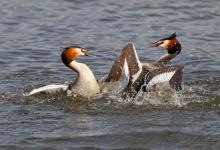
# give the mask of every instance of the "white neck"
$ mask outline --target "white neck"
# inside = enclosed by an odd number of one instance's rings
[[[82,95],[80,96],[88,97],[96,95],[100,90],[98,83],[93,73],[90,69],[86,64],[75,62],[77,61],[72,61],[69,65],[73,70],[77,72],[78,76],[78,77],[75,83],[71,86],[71,90],[77,94]]]

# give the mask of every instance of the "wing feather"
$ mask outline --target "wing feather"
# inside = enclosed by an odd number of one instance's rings
[[[23,93],[23,96],[29,96],[37,94],[43,92],[48,92],[53,93],[59,91],[66,91],[68,89],[68,85],[61,85],[51,84],[49,85],[48,85],[38,88],[33,89],[30,91],[29,92],[27,91]]]
[[[182,88],[181,84],[182,82],[182,78],[183,70],[184,66],[182,65],[173,65],[175,66],[171,66],[161,67],[150,71],[144,68],[141,70],[143,70],[139,76],[134,82],[130,82],[130,83],[126,89],[125,88],[124,96],[133,97],[133,99],[140,90],[147,91],[151,90],[155,85],[165,82],[169,82],[170,87],[176,90],[181,90]]]

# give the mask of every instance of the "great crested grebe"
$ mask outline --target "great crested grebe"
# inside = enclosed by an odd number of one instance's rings
[[[82,63],[78,63],[75,59],[79,56],[87,56],[86,50],[84,48],[78,47],[68,47],[62,52],[61,57],[61,58],[64,64],[68,67],[76,72],[78,76],[74,83],[69,85],[69,90],[70,90],[76,93],[81,96],[86,97],[90,97],[95,95],[99,93],[100,92],[100,88],[96,79],[93,73],[87,65]]]
[[[142,65],[141,73],[137,77],[132,80],[130,80],[128,85],[125,90],[124,95],[128,96],[129,97],[135,97],[137,93],[141,90],[146,92],[152,90],[155,86],[156,85],[161,83],[168,82],[171,87],[172,88],[176,90],[182,90],[182,85],[181,87],[183,70],[184,66],[182,65],[165,66],[168,62],[176,57],[181,51],[181,45],[179,41],[178,41],[176,37],[176,33],[174,33],[169,36],[165,38],[159,40],[149,45],[148,47],[162,47],[166,49],[168,53],[164,55],[151,64],[147,63],[143,64]]]
[[[134,44],[130,43],[126,44],[119,54],[117,56],[111,68],[109,73],[102,79],[97,82],[92,72],[86,64],[79,63],[74,60],[81,55],[86,55],[86,51],[84,48],[76,47],[69,47],[64,50],[61,55],[62,60],[65,65],[70,68],[77,72],[78,76],[77,80],[73,83],[69,85],[49,85],[36,89],[24,94],[26,96],[35,94],[44,91],[52,91],[61,90],[65,91],[70,90],[84,97],[88,97],[93,96],[100,92],[100,85],[103,83],[114,82],[119,80],[122,76],[122,73],[126,75],[128,82],[124,89],[124,93],[129,97],[135,97],[140,90],[147,91],[153,86],[163,82],[169,82],[171,87],[177,90],[181,90],[182,74],[183,66],[179,65],[171,66],[165,66],[165,64],[179,54],[181,50],[181,46],[176,37],[175,33],[170,36],[166,38],[161,39],[149,45],[149,47],[163,47],[167,50],[167,54],[161,57],[153,63],[151,64],[146,63],[142,64],[139,60]]]
[[[128,83],[123,93],[123,96],[130,97],[135,97],[138,92],[142,90],[143,91],[149,91],[153,89],[157,85],[161,83],[168,82],[171,87],[176,90],[181,90],[182,76],[184,65],[165,66],[168,62],[175,58],[181,51],[181,46],[180,42],[176,39],[176,33],[174,33],[169,36],[156,41],[147,46],[150,47],[162,47],[166,49],[167,53],[152,63],[141,63],[138,56],[135,48],[133,43],[128,43],[117,56],[111,68],[109,74],[101,81],[108,82],[112,82],[117,81],[122,77],[123,71],[127,70],[127,75]]]
[[[64,64],[68,67],[76,72],[78,76],[76,80],[72,84],[68,85],[57,85],[53,84],[34,89],[30,92],[28,92],[24,93],[25,96],[29,96],[37,93],[45,91],[50,92],[61,90],[65,91],[70,90],[77,94],[78,95],[87,98],[95,95],[99,93],[100,92],[100,88],[96,79],[93,73],[87,65],[82,63],[77,62],[75,59],[80,56],[87,56],[86,50],[84,48],[78,47],[68,47],[66,48],[65,48],[61,55],[61,58]]]

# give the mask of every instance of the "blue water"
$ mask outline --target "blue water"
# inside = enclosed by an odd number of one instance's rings
[[[220,32],[219,28],[220,20],[220,1],[215,0],[211,1],[194,1],[184,0],[180,1],[132,0],[123,1],[119,0],[104,1],[98,0],[72,0],[50,0],[46,1],[40,0],[0,0],[0,91],[0,149],[107,149],[212,149],[220,149],[220,111],[219,107],[220,101]],[[65,96],[61,95],[50,96],[46,95],[35,96],[26,98],[21,95],[24,90],[52,83],[69,83],[75,79],[76,74],[64,66],[59,58],[62,48],[76,44],[86,48],[92,54],[97,57],[80,58],[79,61],[86,63],[91,68],[98,79],[107,73],[116,55],[127,42],[133,42],[135,45],[142,62],[151,62],[165,53],[163,49],[158,48],[152,49],[145,48],[146,45],[175,31],[182,46],[182,52],[171,64],[185,64],[183,85],[185,89],[180,93],[176,93],[170,97],[162,95],[151,98],[151,103],[145,101],[149,98],[141,99],[136,103],[123,102],[116,97],[109,97],[101,96],[88,102],[76,102]]]

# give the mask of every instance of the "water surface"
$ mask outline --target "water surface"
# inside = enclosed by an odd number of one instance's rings
[[[214,0],[188,1],[190,0],[175,1],[129,0],[125,1],[119,0],[104,1],[98,0],[72,0],[50,0],[46,1],[40,0],[36,1],[30,0],[0,0],[0,74],[0,99],[0,149],[108,149],[190,149],[218,149],[220,145],[220,111],[219,107],[220,101],[220,32],[219,28],[220,20],[220,1]],[[115,56],[127,42],[134,42],[142,62],[151,62],[163,54],[164,50],[159,48],[151,49],[144,48],[147,44],[173,32],[177,32],[178,38],[182,44],[182,53],[170,64],[184,64],[184,91],[170,96],[159,95],[140,99],[135,103],[123,102],[117,97],[98,97],[89,102],[74,102],[62,95],[49,96],[45,95],[24,98],[21,93],[26,89],[52,83],[68,83],[74,80],[76,74],[64,66],[59,58],[63,47],[76,44],[86,48],[97,57],[82,58],[78,61],[84,62],[90,66],[97,78],[101,78],[109,70]],[[145,99],[151,99],[152,103],[146,103]]]

